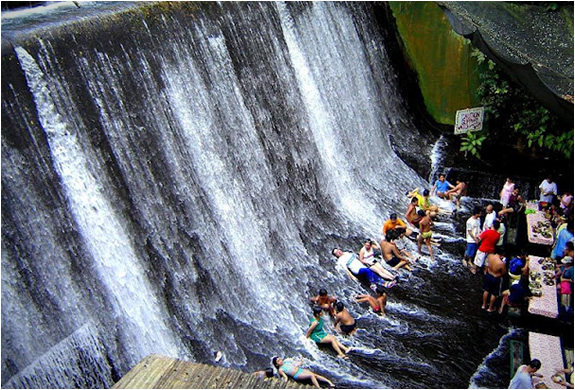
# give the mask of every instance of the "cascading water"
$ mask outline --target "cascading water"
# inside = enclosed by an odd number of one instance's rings
[[[271,355],[304,355],[308,366],[346,387],[465,387],[481,362],[498,344],[501,334],[477,314],[478,286],[459,266],[458,254],[437,248],[438,263],[404,276],[401,284],[390,291],[387,317],[379,318],[353,302],[353,295],[366,292],[336,269],[329,253],[334,246],[357,250],[364,235],[378,239],[382,222],[390,212],[405,212],[405,192],[426,182],[396,156],[390,144],[390,133],[416,129],[402,103],[401,92],[385,49],[380,5],[363,3],[223,3],[123,6],[122,12],[98,14],[96,4],[85,21],[69,15],[69,23],[49,23],[50,29],[38,30],[11,22],[9,31],[3,30],[3,49],[9,40],[15,49],[2,53],[2,387],[108,387],[150,352],[210,363],[216,350],[225,351],[224,365],[251,371],[268,365]],[[359,349],[346,363],[304,338],[309,316],[308,300],[321,286],[342,299],[361,326],[351,343]],[[86,354],[94,364],[82,365]]]

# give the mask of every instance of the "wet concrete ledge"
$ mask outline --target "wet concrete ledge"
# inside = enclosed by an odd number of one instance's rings
[[[264,380],[249,373],[227,368],[198,363],[183,361],[154,354],[146,357],[142,360],[112,387],[116,389],[128,389],[132,388],[151,389],[245,389],[310,389],[314,387],[301,384],[291,380],[287,382],[276,378],[272,378]]]

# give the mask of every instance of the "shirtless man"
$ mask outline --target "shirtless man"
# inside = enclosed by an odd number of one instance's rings
[[[334,326],[337,330],[344,334],[350,336],[354,334],[357,329],[356,323],[355,319],[351,316],[349,312],[344,306],[343,302],[338,302],[336,305],[336,313],[335,317]]]
[[[335,316],[334,305],[337,301],[337,297],[333,296],[329,296],[326,290],[322,288],[319,290],[318,295],[310,299],[311,302],[316,304],[320,307],[325,311],[329,312],[330,316]]]
[[[418,254],[422,255],[421,248],[424,241],[428,249],[431,260],[434,261],[431,240],[432,236],[432,232],[431,227],[433,223],[429,214],[428,216],[423,210],[419,210],[418,213],[422,218],[419,223],[420,234],[417,237]]]
[[[404,267],[411,271],[411,269],[409,266],[409,260],[402,256],[402,255],[393,241],[397,238],[397,231],[389,231],[384,240],[380,241],[380,245],[382,252],[382,256],[385,261],[390,266],[395,270],[397,270],[402,267]]]
[[[405,214],[406,220],[410,223],[417,227],[421,218],[417,213],[418,198],[414,196],[414,197],[411,198],[411,201]]]
[[[483,294],[482,307],[483,311],[487,308],[487,312],[491,313],[496,310],[493,305],[497,297],[501,294],[502,286],[502,277],[506,271],[506,266],[500,253],[492,253],[487,256],[487,264],[483,281]],[[489,306],[487,307],[488,298],[489,300]]]
[[[466,195],[466,183],[461,181],[456,181],[456,186],[448,191],[447,192],[450,202],[451,200],[452,202],[455,197],[456,203],[456,207],[459,208],[460,206],[460,201],[461,197]]]
[[[358,294],[355,298],[358,303],[365,302],[369,303],[374,313],[379,314],[382,316],[385,316],[385,308],[387,300],[387,296],[383,287],[379,286],[376,289],[376,298],[369,295],[363,294]]]

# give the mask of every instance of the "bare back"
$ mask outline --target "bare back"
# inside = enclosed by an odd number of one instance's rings
[[[396,250],[396,245],[387,241],[383,240],[380,245],[381,247],[382,252],[382,256],[387,262],[387,260],[391,260],[394,254],[394,247]]]
[[[425,216],[419,223],[420,232],[423,233],[430,231],[431,229],[432,222],[429,216]]]
[[[489,254],[487,258],[487,272],[493,276],[496,277],[500,277],[504,275],[505,273],[505,264],[502,260],[500,256],[496,254]]]

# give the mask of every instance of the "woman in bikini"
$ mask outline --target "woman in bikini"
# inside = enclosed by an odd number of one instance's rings
[[[316,374],[309,370],[301,368],[302,362],[301,360],[295,363],[293,359],[283,359],[279,357],[273,357],[272,361],[273,365],[277,368],[279,375],[287,382],[289,377],[290,377],[299,382],[300,381],[311,380],[316,388],[320,388],[318,380],[325,381],[331,388],[336,386],[328,379],[320,375]]]
[[[360,303],[363,302],[368,302],[375,314],[380,314],[381,316],[385,316],[385,309],[387,298],[385,291],[381,286],[377,286],[376,293],[377,297],[375,298],[369,295],[361,294],[355,297],[356,301]]]
[[[310,338],[318,344],[331,344],[332,347],[341,359],[342,358],[347,359],[346,353],[348,353],[351,348],[347,348],[342,344],[339,341],[335,336],[327,334],[323,328],[322,308],[314,305],[313,312],[313,317],[311,318],[310,325],[308,329],[306,334],[306,338]]]

